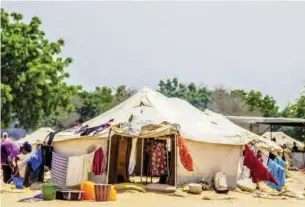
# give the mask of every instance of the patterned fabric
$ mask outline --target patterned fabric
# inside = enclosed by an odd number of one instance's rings
[[[54,152],[52,154],[52,161],[51,178],[52,182],[60,187],[65,187],[66,182],[67,170],[68,161],[68,157],[63,156]]]
[[[184,138],[180,136],[179,138],[178,136],[178,146],[179,150],[180,160],[182,164],[187,171],[193,171],[193,161],[189,151],[185,143],[185,142]]]
[[[152,152],[152,156],[151,171],[151,175],[154,176],[160,176],[166,174],[167,170],[166,150],[164,143],[159,143],[153,148]]]

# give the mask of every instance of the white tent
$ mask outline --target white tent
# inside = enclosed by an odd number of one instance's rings
[[[216,113],[211,116],[212,112],[208,111],[204,113],[185,101],[177,98],[169,98],[156,91],[145,88],[124,102],[91,120],[87,121],[84,125],[89,125],[89,127],[97,126],[106,122],[111,119],[114,119],[114,124],[127,122],[131,115],[135,117],[134,122],[140,125],[155,124],[159,124],[165,121],[174,124],[180,125],[180,134],[186,139],[186,143],[189,149],[194,162],[194,172],[186,171],[179,160],[179,153],[177,160],[177,184],[200,181],[203,178],[210,181],[215,173],[221,171],[227,175],[228,183],[229,187],[235,187],[236,185],[242,152],[242,146],[247,143],[255,139],[254,134],[246,133],[238,127],[221,115]],[[69,156],[82,154],[86,153],[87,149],[91,144],[106,146],[105,139],[99,138],[106,138],[108,134],[107,129],[99,134],[94,136],[90,135],[85,137],[68,132],[63,132],[56,135],[54,142],[54,150],[59,153],[64,154]]]
[[[277,144],[282,145],[286,144],[287,146],[287,147],[291,148],[293,147],[293,143],[296,142],[298,147],[304,147],[304,143],[301,142],[295,139],[294,139],[286,134],[282,132],[265,132],[262,136],[262,137],[267,139],[270,140],[273,138],[275,138]]]
[[[45,127],[42,127],[28,135],[27,135],[23,138],[18,141],[19,143],[23,143],[23,142],[27,141],[31,144],[36,144],[40,142],[44,141],[44,140],[47,136],[49,133],[55,131],[51,128]]]

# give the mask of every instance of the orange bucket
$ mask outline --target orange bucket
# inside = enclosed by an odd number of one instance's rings
[[[98,201],[109,201],[111,186],[110,184],[96,184],[94,185],[95,195],[95,200]]]

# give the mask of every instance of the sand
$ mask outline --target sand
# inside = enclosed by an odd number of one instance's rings
[[[300,206],[305,207],[305,200],[298,200],[293,198],[289,198],[286,200],[273,200],[260,198],[256,198],[251,194],[235,192],[230,192],[229,196],[236,199],[228,200],[202,200],[204,196],[219,198],[224,197],[211,191],[206,191],[199,195],[191,195],[189,194],[185,197],[176,197],[172,195],[148,192],[147,193],[131,192],[118,193],[118,200],[114,202],[100,202],[78,201],[70,202],[72,201],[43,201],[22,203],[16,202],[20,199],[35,195],[41,191],[33,191],[25,193],[7,193],[1,194],[1,204],[5,207],[30,206],[34,207],[49,206],[56,207],[72,205],[75,207],[87,205],[93,206],[115,206],[130,207],[139,206],[156,207],[160,206],[173,207],[184,207],[215,206],[250,207],[257,207],[261,206],[276,207],[288,205],[293,207]],[[304,191],[305,183],[305,174],[300,172],[290,172],[293,178],[287,180],[288,189],[294,192]]]

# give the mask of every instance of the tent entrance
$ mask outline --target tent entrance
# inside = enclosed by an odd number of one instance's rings
[[[176,169],[176,156],[175,139],[175,135],[159,138],[136,138],[126,137],[115,135],[111,137],[110,155],[109,164],[108,183],[112,184],[119,183],[128,182],[148,184],[149,183],[160,183],[164,184],[175,185]]]

